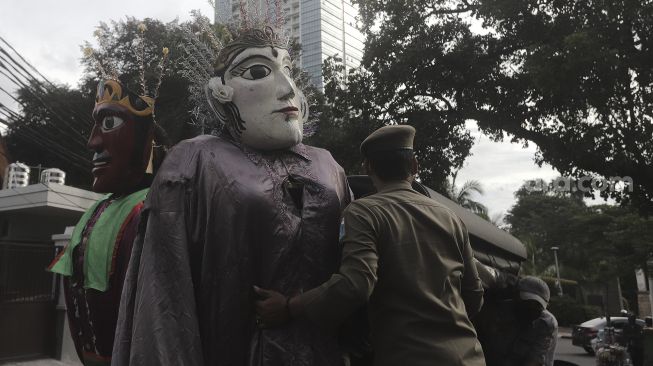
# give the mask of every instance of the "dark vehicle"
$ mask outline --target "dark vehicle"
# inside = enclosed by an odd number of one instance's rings
[[[576,346],[581,347],[589,354],[595,354],[591,344],[592,340],[596,338],[600,330],[601,330],[607,326],[607,320],[604,316],[600,318],[596,318],[585,322],[579,325],[574,326],[572,330],[572,344]],[[615,334],[618,339],[628,321],[628,317],[611,317],[611,324],[615,329]],[[645,321],[637,318],[636,323],[644,328],[645,325]]]

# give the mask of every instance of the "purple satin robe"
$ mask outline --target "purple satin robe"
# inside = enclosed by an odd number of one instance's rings
[[[295,320],[278,329],[258,329],[255,318],[253,285],[272,289],[287,295],[293,295],[317,286],[326,281],[337,268],[341,251],[338,242],[340,213],[351,200],[345,173],[326,150],[300,144],[288,150],[266,153],[252,151],[224,137],[201,136],[180,143],[169,153],[154,182],[145,204],[142,231],[135,244],[121,305],[113,365],[338,366],[343,363],[335,335],[326,333],[306,321]],[[298,182],[300,194],[294,197],[291,192]]]

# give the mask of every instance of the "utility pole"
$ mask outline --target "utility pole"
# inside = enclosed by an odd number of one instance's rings
[[[653,317],[653,255],[651,255],[646,262],[646,269],[648,273],[648,299],[650,303],[651,307],[651,314]]]
[[[557,276],[556,281],[556,286],[558,291],[558,295],[561,296],[563,295],[563,290],[562,290],[560,274],[558,261],[557,252],[560,248],[556,246],[551,248],[552,251],[553,249],[555,263],[556,275]]]
[[[42,164],[39,164],[37,168],[38,170],[37,179],[36,183],[40,183],[41,181],[41,174],[42,168],[43,170]]]

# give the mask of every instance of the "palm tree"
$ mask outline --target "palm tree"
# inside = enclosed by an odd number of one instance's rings
[[[522,242],[526,248],[527,252],[527,260],[523,262],[522,270],[525,275],[537,275],[539,274],[537,270],[536,263],[536,254],[537,248],[534,243],[532,239],[528,238],[522,240]]]
[[[472,198],[473,193],[475,192],[480,195],[484,195],[484,190],[481,183],[476,180],[470,180],[465,182],[461,187],[457,187],[455,183],[457,173],[454,173],[450,182],[445,180],[445,186],[446,194],[449,198],[463,207],[466,208],[482,217],[488,217],[488,210],[486,206]]]

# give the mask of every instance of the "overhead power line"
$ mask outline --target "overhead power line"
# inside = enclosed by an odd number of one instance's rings
[[[26,66],[34,71],[39,77],[35,76],[30,72],[22,65],[21,65],[3,49],[0,44],[0,48],[4,54],[5,54],[22,70],[28,75],[28,80],[38,86],[42,88],[44,92],[48,92],[48,91],[53,89],[57,89],[58,87],[50,81],[39,71],[11,46],[7,41],[0,37],[0,41],[6,45]],[[87,115],[80,115],[77,110],[71,109],[73,110],[66,111],[77,115],[77,117],[81,117],[81,121],[82,120],[86,119]],[[45,81],[49,86],[43,85],[41,80]]]
[[[45,108],[52,120],[43,122],[49,124],[56,122],[56,134],[46,128],[41,128],[37,125],[23,124],[19,128],[13,124],[25,118],[4,105],[0,109],[7,119],[1,122],[10,127],[10,131],[20,131],[29,144],[38,141],[40,145],[47,148],[56,150],[58,155],[63,158],[87,169],[91,157],[79,155],[79,151],[86,151],[86,139],[79,130],[89,126],[84,122],[90,120],[90,114],[82,113],[76,108],[61,104],[54,105],[47,99],[47,95],[58,88],[12,47],[4,38],[0,37],[0,75],[2,75]],[[29,106],[5,89],[0,87],[1,91],[21,106],[26,114]],[[11,50],[10,54],[4,46]]]
[[[63,117],[50,105],[44,100],[45,93],[36,89],[31,85],[29,80],[25,81],[21,80],[0,62],[0,68],[5,70],[0,70],[0,74],[4,75],[15,83],[16,85],[30,93],[33,97],[37,99],[41,105],[47,109],[65,126],[69,129],[73,136],[84,138],[79,132],[78,128],[73,127],[69,120]]]
[[[90,165],[90,160],[86,157],[81,156],[60,145],[54,143],[43,135],[38,133],[31,129],[19,129],[15,131],[16,136],[22,136],[22,138],[26,143],[35,142],[47,149],[64,160],[86,172]],[[5,119],[0,118],[0,124],[11,125]]]
[[[35,72],[44,80],[48,83],[53,87],[55,87],[55,85],[51,82],[38,70],[30,63],[18,52],[2,37],[0,35],[0,41],[2,42],[14,52],[22,61],[25,64],[29,67]]]
[[[35,128],[29,128],[26,126],[21,126],[13,129],[14,132],[29,131],[35,132],[40,137],[47,141],[43,147],[50,147],[54,146],[58,148],[62,148],[73,158],[84,164],[90,163],[89,157],[79,155],[77,152],[63,146],[61,136],[54,135],[49,129],[42,129],[37,131]],[[2,123],[10,127],[14,127],[10,121],[21,118],[22,117],[13,111],[0,103],[0,113],[3,113],[8,119]],[[87,150],[85,147],[83,151]]]

